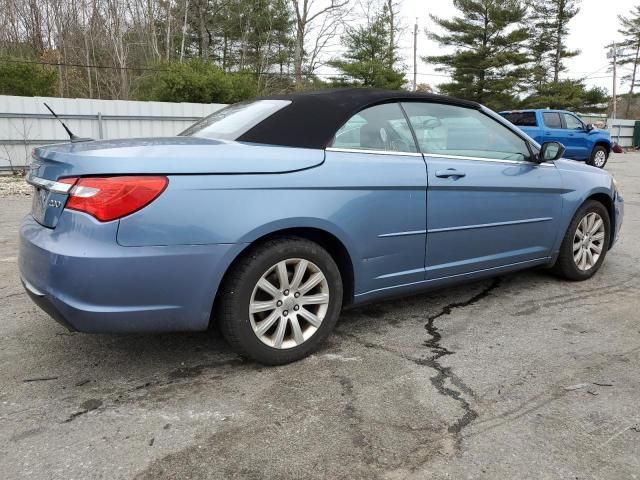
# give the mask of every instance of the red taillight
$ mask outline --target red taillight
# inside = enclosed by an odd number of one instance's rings
[[[168,184],[168,178],[160,176],[115,176],[107,177],[65,178],[58,181],[74,185],[69,193],[69,197],[66,204],[66,208],[87,213],[104,222],[114,220],[131,214],[145,207],[160,195]]]

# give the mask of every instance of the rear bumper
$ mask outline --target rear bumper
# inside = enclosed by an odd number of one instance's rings
[[[223,275],[231,262],[244,246],[239,244],[161,246],[155,247],[122,247],[116,243],[117,222],[98,224],[88,215],[66,211],[63,216],[70,216],[62,220],[55,230],[42,227],[30,216],[23,221],[20,232],[19,268],[25,289],[34,302],[57,321],[72,330],[99,333],[188,331],[205,330],[208,326],[214,298]]]
[[[38,307],[39,307],[56,321],[71,331],[77,331],[75,327],[68,322],[56,305],[55,301],[49,296],[35,288],[35,287],[22,278],[22,283],[28,295]]]

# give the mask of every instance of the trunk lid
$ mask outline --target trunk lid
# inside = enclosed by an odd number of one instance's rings
[[[65,177],[120,175],[186,175],[229,174],[279,174],[312,168],[324,162],[324,150],[319,150],[244,143],[192,137],[167,137],[95,141],[49,145],[34,149],[33,160],[26,180],[35,187],[32,210],[34,218],[44,226],[54,228],[64,208],[70,187],[59,181]]]

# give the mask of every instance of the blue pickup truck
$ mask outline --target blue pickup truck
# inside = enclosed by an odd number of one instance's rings
[[[567,111],[553,110],[516,110],[512,111],[499,112],[503,117],[518,127],[540,144],[550,141],[558,141],[566,147],[565,158],[584,161],[593,166],[600,168],[604,167],[612,149],[613,143],[608,132],[596,128],[590,124],[586,124],[575,114]]]

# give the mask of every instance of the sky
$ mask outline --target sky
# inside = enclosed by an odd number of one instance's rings
[[[582,0],[580,12],[569,24],[570,34],[568,38],[568,48],[581,50],[581,55],[565,60],[568,71],[563,74],[565,78],[586,78],[585,83],[589,86],[605,87],[611,93],[613,81],[607,58],[605,46],[621,38],[618,33],[619,23],[617,19],[618,14],[628,15],[635,5],[640,4],[640,0]],[[438,52],[439,46],[426,37],[423,30],[438,28],[430,18],[429,14],[444,17],[453,17],[457,13],[452,0],[403,0],[400,11],[402,24],[405,28],[401,40],[402,54],[406,63],[409,80],[413,78],[413,27],[417,16],[419,25],[418,48],[418,57]],[[418,83],[426,83],[433,86],[447,81],[446,77],[434,76],[443,74],[435,70],[435,66],[426,64],[418,59]],[[619,67],[619,77],[627,73],[628,67]],[[619,92],[629,88],[618,82]]]

